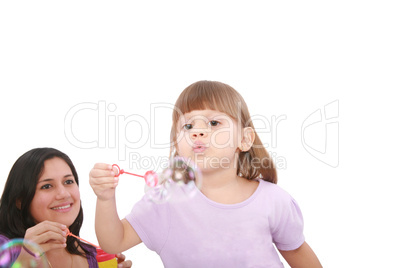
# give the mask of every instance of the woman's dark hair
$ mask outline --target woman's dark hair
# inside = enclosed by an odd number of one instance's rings
[[[52,148],[36,148],[27,152],[18,158],[11,169],[4,188],[2,196],[0,200],[0,233],[11,239],[16,238],[23,238],[27,229],[36,225],[35,221],[30,212],[30,206],[35,194],[38,180],[43,172],[45,161],[54,158],[59,158],[65,161],[70,168],[77,184],[79,184],[78,175],[72,162],[68,156],[59,150]],[[84,256],[91,253],[82,246],[80,241],[74,237],[68,236],[66,249],[69,253]],[[78,236],[83,220],[83,210],[80,204],[80,210],[77,217],[69,229],[72,233]],[[79,252],[79,246],[85,253]]]

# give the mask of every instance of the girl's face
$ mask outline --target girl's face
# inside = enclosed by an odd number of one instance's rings
[[[44,167],[43,172],[38,181],[35,194],[30,206],[30,210],[31,214],[37,223],[47,220],[60,223],[69,226],[74,222],[80,211],[80,195],[78,186],[72,173],[70,168],[66,162],[60,158],[55,157],[44,162]]]
[[[179,156],[185,157],[190,159],[203,171],[216,168],[231,168],[235,167],[236,154],[241,143],[241,128],[236,121],[226,114],[215,110],[195,110],[181,116],[178,123],[177,150]]]

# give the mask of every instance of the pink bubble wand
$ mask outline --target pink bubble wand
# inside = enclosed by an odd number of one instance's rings
[[[105,252],[103,251],[102,251],[101,247],[90,242],[82,238],[77,236],[72,233],[71,232],[68,228],[67,230],[67,236],[71,236],[82,241],[87,244],[91,245],[91,246],[95,247],[98,253],[96,254],[101,254],[98,252]],[[117,258],[118,258],[117,254],[110,254],[113,255]]]
[[[76,238],[94,247],[98,249],[100,249],[100,247],[84,239],[77,236],[70,232],[70,230],[66,230],[69,232],[67,232],[67,236],[71,236]]]
[[[144,178],[147,185],[151,187],[154,187],[158,184],[158,180],[157,175],[154,171],[148,171],[144,174],[146,175],[140,175],[124,171],[125,170],[121,169],[120,168],[117,164],[113,164],[112,167],[116,167],[118,171],[118,173],[114,176],[117,177],[123,174],[127,174],[130,175]]]

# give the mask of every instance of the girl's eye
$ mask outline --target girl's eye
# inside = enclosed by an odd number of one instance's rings
[[[220,122],[213,120],[208,123],[212,126],[216,126],[220,124]]]
[[[185,124],[184,127],[184,129],[189,130],[193,128],[192,124]]]
[[[40,189],[50,189],[51,187],[51,185],[50,184],[46,184],[42,186],[41,185]]]

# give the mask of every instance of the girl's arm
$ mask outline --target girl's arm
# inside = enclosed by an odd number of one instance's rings
[[[95,220],[95,229],[100,247],[105,251],[109,253],[117,253],[122,252],[142,242],[138,235],[129,223],[125,219],[120,220],[117,213],[115,197],[115,189],[118,183],[118,177],[114,177],[114,172],[112,166],[107,164],[96,164],[90,173],[90,183],[97,197]]]
[[[284,258],[287,262],[292,268],[322,268],[322,266],[319,261],[317,257],[313,251],[310,247],[305,241],[300,247],[294,250],[287,251],[279,250],[279,251]]]

